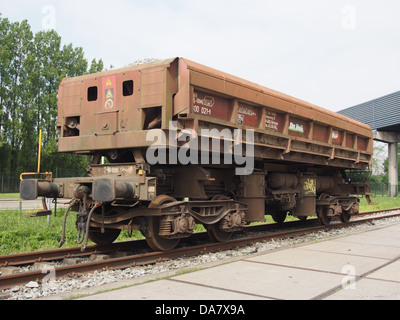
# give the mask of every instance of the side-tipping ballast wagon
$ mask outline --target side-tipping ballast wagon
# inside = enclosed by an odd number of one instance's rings
[[[242,79],[182,58],[174,58],[166,60],[62,80],[60,84],[58,106],[59,152],[92,155],[94,160],[87,169],[87,177],[55,179],[49,173],[41,179],[23,179],[20,186],[21,198],[27,200],[39,197],[72,199],[65,215],[72,211],[77,211],[77,226],[81,241],[87,243],[88,238],[99,244],[114,242],[121,230],[140,230],[153,250],[171,250],[181,239],[192,235],[196,224],[203,224],[214,241],[226,241],[249,222],[264,221],[266,215],[270,215],[278,222],[283,222],[288,214],[304,219],[316,215],[324,225],[336,218],[346,221],[359,212],[359,195],[369,196],[368,170],[372,160],[372,131],[368,126],[311,104]]]

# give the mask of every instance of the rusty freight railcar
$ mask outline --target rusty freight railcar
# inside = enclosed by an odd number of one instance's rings
[[[203,224],[214,241],[227,241],[233,233],[243,229],[246,223],[264,220],[265,215],[270,215],[278,222],[283,222],[288,213],[302,219],[316,215],[324,225],[337,218],[347,222],[351,215],[358,213],[358,195],[369,195],[368,181],[357,180],[372,162],[372,131],[368,126],[300,100],[239,78],[182,58],[171,59],[62,80],[59,91],[58,128],[60,132],[59,152],[94,155],[92,163],[87,169],[88,177],[55,179],[49,173],[41,179],[23,179],[21,183],[21,197],[26,200],[40,197],[72,199],[66,213],[77,211],[77,226],[82,242],[90,239],[99,244],[114,242],[122,229],[138,229],[143,233],[150,246],[156,250],[168,250],[174,248],[182,238],[190,236],[196,224]]]

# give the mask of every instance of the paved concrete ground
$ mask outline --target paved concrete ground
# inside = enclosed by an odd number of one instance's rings
[[[18,210],[21,205],[22,210],[37,209],[43,208],[42,207],[42,202],[41,200],[23,201],[19,199],[1,199],[0,202],[0,210]]]
[[[400,224],[375,230],[347,236],[328,241],[320,242],[249,257],[242,260],[217,266],[199,271],[171,277],[164,279],[88,296],[80,299],[83,300],[222,300],[297,299],[305,300],[314,299],[324,299],[328,300],[343,299],[387,299],[400,300]]]
[[[23,210],[32,210],[41,209],[43,208],[42,201],[41,199],[33,200],[8,199],[0,199],[0,210],[19,210],[20,207]],[[67,202],[69,200],[58,199],[58,208],[62,207],[66,207],[65,206],[64,202]],[[54,203],[50,202],[50,207],[53,211],[54,207]]]

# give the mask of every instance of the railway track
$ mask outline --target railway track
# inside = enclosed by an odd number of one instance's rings
[[[205,253],[237,248],[264,241],[298,236],[318,231],[339,228],[385,218],[400,216],[400,212],[382,215],[375,215],[382,212],[399,211],[400,208],[387,210],[366,212],[361,214],[355,219],[347,223],[334,223],[327,227],[319,225],[317,219],[310,219],[306,221],[298,221],[288,222],[281,225],[274,224],[251,226],[247,228],[230,241],[221,243],[210,243],[206,233],[197,233],[175,250],[164,252],[151,252],[147,247],[145,240],[137,240],[117,243],[107,246],[89,246],[82,253],[80,247],[19,254],[4,256],[0,256],[0,267],[15,267],[42,262],[41,267],[36,270],[0,276],[0,290],[6,290],[18,285],[25,285],[31,281],[41,282],[51,269],[57,279],[67,276],[79,275],[107,269],[122,269],[135,266],[152,264],[185,256],[193,256]],[[46,264],[56,260],[87,258],[93,255],[97,256],[102,255],[100,260],[94,261],[88,261],[81,263],[43,268]]]

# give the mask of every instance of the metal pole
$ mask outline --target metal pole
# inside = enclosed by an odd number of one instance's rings
[[[41,148],[42,134],[42,130],[40,130],[39,133],[39,142],[38,157],[38,166],[37,173],[40,173],[40,169],[41,155]]]
[[[397,142],[393,142],[395,143],[390,143],[388,144],[389,148],[389,156],[388,169],[389,173],[388,194],[389,197],[396,197],[398,196],[397,192],[398,180],[398,146]]]

